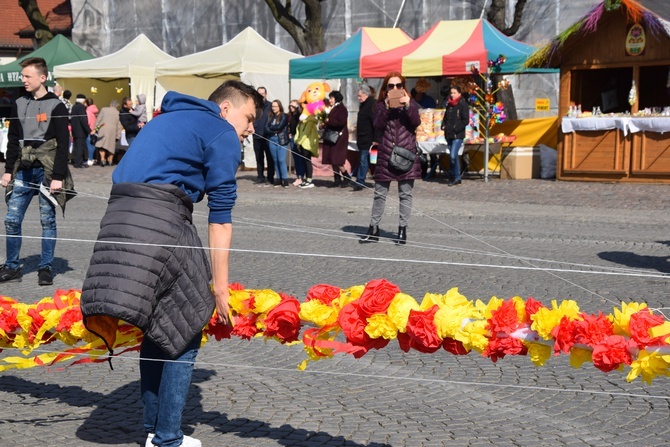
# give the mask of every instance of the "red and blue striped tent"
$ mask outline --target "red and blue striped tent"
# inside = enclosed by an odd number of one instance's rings
[[[505,56],[506,62],[500,66],[499,73],[542,72],[556,72],[552,69],[524,68],[523,64],[536,49],[535,47],[522,43],[504,35],[485,19],[469,20],[440,21],[424,34],[408,44],[391,50],[368,56],[363,56],[361,64],[361,77],[381,78],[391,71],[396,71],[410,77],[456,75],[463,75],[471,73],[471,66],[475,65],[482,72],[488,72],[488,61],[497,59],[501,54]]]
[[[362,27],[355,34],[338,46],[328,51],[303,58],[289,60],[289,78],[294,79],[327,79],[356,78],[360,77],[360,61],[362,57],[389,50],[408,43],[412,40],[405,32],[398,28],[384,28]]]

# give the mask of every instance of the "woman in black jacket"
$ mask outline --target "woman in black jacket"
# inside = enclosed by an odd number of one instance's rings
[[[450,157],[450,168],[452,176],[447,186],[461,185],[461,175],[459,159],[459,152],[462,146],[466,127],[469,123],[469,107],[466,100],[461,94],[461,88],[458,86],[452,86],[450,90],[450,97],[447,102],[447,106],[445,115],[442,126],[449,147]]]

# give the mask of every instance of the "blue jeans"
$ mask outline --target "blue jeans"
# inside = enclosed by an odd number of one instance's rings
[[[90,134],[86,139],[87,150],[88,160],[92,160],[91,161],[95,160],[95,146],[91,143],[90,138]]]
[[[291,150],[294,163],[295,167],[296,176],[299,178],[304,178],[306,173],[305,161],[303,157],[299,154],[297,146],[296,146],[294,138],[291,138],[290,143]]]
[[[269,146],[271,155],[274,162],[275,172],[275,180],[288,180],[287,168],[286,161],[286,148],[279,145],[278,137],[276,135],[272,135],[269,139],[270,141]]]
[[[38,269],[50,269],[53,262],[57,233],[55,206],[39,193],[39,186],[44,180],[44,169],[40,167],[23,170],[19,170],[14,181],[14,187],[7,205],[7,213],[5,221],[6,233],[6,252],[7,256],[6,267],[16,269],[20,267],[19,258],[22,242],[22,233],[21,226],[27,209],[34,195],[39,195],[39,206],[40,220],[42,227],[42,247],[41,258]]]
[[[461,181],[461,175],[459,158],[458,154],[461,147],[463,143],[463,139],[448,139],[447,141],[449,145],[450,157],[450,171],[452,175],[453,181]]]
[[[175,359],[170,359],[162,349],[145,337],[142,342],[140,354],[141,359],[155,359],[153,360],[140,360],[140,388],[144,409],[144,428],[147,433],[156,433],[152,443],[161,446],[170,447],[182,445],[183,433],[180,428],[183,411],[191,383],[192,372],[194,367],[193,363],[197,355],[201,340],[200,333],[191,341],[182,354]]]
[[[365,149],[359,148],[360,152],[360,160],[356,175],[357,183],[362,186],[364,186],[367,173],[369,169],[369,148]]]

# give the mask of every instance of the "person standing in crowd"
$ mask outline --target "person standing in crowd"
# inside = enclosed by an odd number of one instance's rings
[[[288,187],[288,173],[286,164],[287,150],[289,142],[289,136],[288,116],[284,111],[282,103],[278,99],[271,102],[271,111],[268,117],[265,130],[265,134],[270,138],[269,146],[275,169],[275,181],[274,186],[277,187],[281,186]]]
[[[20,63],[22,82],[27,94],[16,101],[11,110],[11,124],[9,128],[5,170],[1,180],[2,186],[6,188],[7,214],[5,219],[6,237],[6,263],[0,267],[0,282],[22,280],[19,258],[22,241],[22,223],[29,205],[34,195],[39,195],[39,210],[42,229],[42,243],[41,257],[38,267],[38,285],[43,286],[53,284],[52,264],[54,256],[57,234],[55,205],[38,190],[43,186],[48,187],[49,193],[55,196],[63,196],[63,190],[71,190],[73,186],[68,168],[69,137],[67,109],[56,95],[47,91],[46,84],[48,73],[46,62],[43,58],[28,58]]]
[[[122,101],[122,106],[119,117],[120,122],[125,132],[126,140],[129,146],[131,145],[140,130],[137,117],[132,113],[133,109],[133,100],[125,96]]]
[[[72,106],[70,99],[72,95],[71,90],[63,90],[62,86],[56,84],[53,88],[53,92],[65,106],[69,114],[71,112]]]
[[[74,168],[88,168],[88,165],[85,161],[87,150],[87,141],[92,131],[88,123],[85,103],[86,99],[85,95],[81,94],[77,94],[76,99],[71,111],[71,125],[73,140],[73,149],[72,158]]]
[[[406,229],[412,212],[412,192],[415,179],[420,178],[421,172],[420,160],[417,155],[410,170],[404,173],[399,173],[389,166],[389,161],[394,145],[400,146],[413,152],[417,152],[415,130],[420,124],[419,106],[416,101],[412,100],[406,90],[405,78],[399,72],[390,72],[384,78],[377,102],[374,108],[374,128],[381,133],[378,148],[378,159],[374,174],[375,188],[370,224],[366,235],[359,240],[360,243],[378,242],[379,236],[379,227],[384,211],[386,199],[389,191],[391,181],[398,181],[399,205],[399,223],[398,234],[395,240],[396,245],[404,245],[406,241]],[[399,107],[391,107],[386,93],[395,89],[401,90],[403,94],[399,99]]]
[[[146,94],[139,94],[135,97],[137,98],[137,103],[135,107],[131,107],[130,113],[136,117],[138,127],[141,128],[147,123]],[[132,106],[132,100],[131,103]]]
[[[332,165],[332,169],[334,173],[334,183],[329,187],[344,187],[348,186],[348,182],[352,178],[345,168],[348,146],[348,129],[347,125],[348,115],[348,111],[342,102],[344,98],[339,91],[335,90],[329,93],[330,110],[325,123],[324,132],[329,129],[338,132],[339,136],[334,144],[327,141],[323,141],[323,148],[322,163]]]
[[[257,171],[257,176],[256,183],[261,185],[266,182],[266,178],[264,174],[266,161],[267,163],[267,181],[269,185],[274,184],[274,173],[275,169],[265,132],[268,116],[271,110],[271,104],[267,100],[267,91],[265,87],[258,87],[257,92],[262,96],[263,100],[261,109],[257,112],[254,127],[257,130],[253,137],[253,144],[256,161]]]
[[[97,118],[99,112],[97,107],[94,103],[93,98],[88,97],[85,102],[86,108],[86,115],[88,124],[91,130],[95,129],[95,125]],[[89,134],[86,140],[87,147],[88,151],[87,154],[88,158],[87,165],[92,166],[95,160],[95,145],[91,142],[91,138]]]
[[[461,185],[461,175],[459,159],[459,152],[463,144],[466,128],[469,123],[469,107],[466,100],[461,93],[461,88],[455,85],[450,88],[450,97],[447,102],[447,106],[442,126],[449,149],[451,178],[447,184],[449,186]]]
[[[103,107],[100,111],[96,120],[95,129],[97,129],[98,139],[94,146],[99,149],[99,166],[103,167],[112,165],[113,160],[116,149],[116,143],[120,136],[121,128],[118,108],[119,104],[118,100],[112,100],[109,107]]]
[[[262,107],[261,98],[253,88],[239,81],[224,81],[206,100],[169,91],[162,100],[161,113],[142,130],[113,174],[110,198],[82,289],[81,306],[84,323],[88,330],[104,339],[107,346],[112,350],[119,320],[132,324],[144,331],[140,354],[140,389],[144,410],[145,446],[201,447],[201,441],[184,435],[181,429],[182,415],[189,392],[194,364],[202,338],[202,329],[210,320],[215,309],[220,323],[229,325],[229,253],[232,236],[232,211],[237,195],[236,173],[240,160],[240,142],[254,131],[253,124],[257,107]],[[208,199],[209,215],[209,251],[204,250],[192,220],[193,204],[202,200],[206,194]],[[118,245],[119,235],[130,245]]]
[[[296,179],[293,183],[294,186],[298,186],[304,182],[305,174],[305,161],[303,157],[299,152],[299,150],[296,144],[296,136],[297,128],[300,122],[300,116],[302,112],[302,108],[297,100],[291,100],[289,104],[289,143],[290,145],[295,169]]]
[[[365,186],[365,181],[369,168],[369,151],[374,140],[374,121],[373,110],[376,102],[372,95],[371,87],[366,83],[362,83],[358,89],[359,110],[357,118],[357,126],[356,130],[357,138],[357,144],[360,155],[360,159],[358,167],[356,171],[356,182],[353,187],[354,191],[361,191]]]

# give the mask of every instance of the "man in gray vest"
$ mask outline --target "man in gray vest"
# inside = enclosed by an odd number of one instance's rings
[[[69,116],[67,108],[55,94],[48,92],[45,85],[48,74],[46,62],[41,58],[28,58],[22,62],[22,82],[28,94],[16,101],[11,111],[5,169],[0,183],[6,188],[7,214],[5,219],[7,260],[0,268],[0,282],[22,280],[22,274],[19,259],[22,240],[21,225],[28,207],[34,195],[39,194],[39,206],[42,229],[42,247],[41,258],[38,268],[38,285],[53,285],[52,265],[57,237],[55,195],[60,195],[71,180],[68,169],[69,134],[68,127]]]

